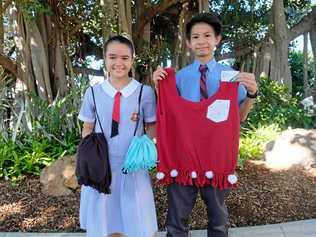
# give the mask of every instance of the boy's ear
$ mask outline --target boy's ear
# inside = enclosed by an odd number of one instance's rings
[[[220,35],[215,36],[216,42],[216,46],[221,42],[222,38],[223,37],[219,34]]]

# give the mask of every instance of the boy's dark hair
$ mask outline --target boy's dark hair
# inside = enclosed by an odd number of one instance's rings
[[[220,35],[222,31],[222,24],[217,16],[211,13],[210,13],[204,12],[206,13],[201,13],[197,15],[194,16],[186,25],[186,37],[190,42],[191,32],[193,26],[199,23],[205,23],[209,25],[214,29],[216,36]]]
[[[131,40],[130,40],[125,36],[121,35],[117,35],[112,37],[107,40],[104,47],[105,47],[105,53],[106,53],[108,45],[113,42],[118,42],[126,45],[130,48],[132,55],[133,58],[134,56],[135,51],[134,46]]]

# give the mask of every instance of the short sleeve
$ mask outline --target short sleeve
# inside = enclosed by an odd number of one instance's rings
[[[239,85],[238,90],[238,104],[241,105],[244,101],[246,97],[247,93],[247,91],[244,85]]]
[[[144,121],[147,123],[155,122],[156,120],[156,99],[154,91],[151,87],[147,86],[144,86],[143,91],[142,107],[144,115]]]
[[[82,121],[85,122],[90,122],[90,123],[95,121],[94,102],[93,104],[92,91],[90,87],[86,90],[84,97],[83,98],[83,99],[79,114],[78,118]]]

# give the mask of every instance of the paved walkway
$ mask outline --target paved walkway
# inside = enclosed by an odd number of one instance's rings
[[[310,219],[312,220],[307,220],[278,224],[268,225],[249,227],[233,228],[229,230],[229,237],[316,237],[316,219]],[[2,233],[0,231],[0,237],[85,237],[85,233],[20,233],[17,232],[13,233],[8,233],[10,232]],[[206,230],[196,230],[192,231],[190,237],[206,237]],[[165,232],[160,232],[157,237],[165,237]]]

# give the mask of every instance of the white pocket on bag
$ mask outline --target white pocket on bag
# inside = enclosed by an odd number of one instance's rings
[[[230,106],[230,100],[215,100],[212,104],[208,106],[207,113],[207,118],[217,123],[225,121],[228,119],[229,112]]]

